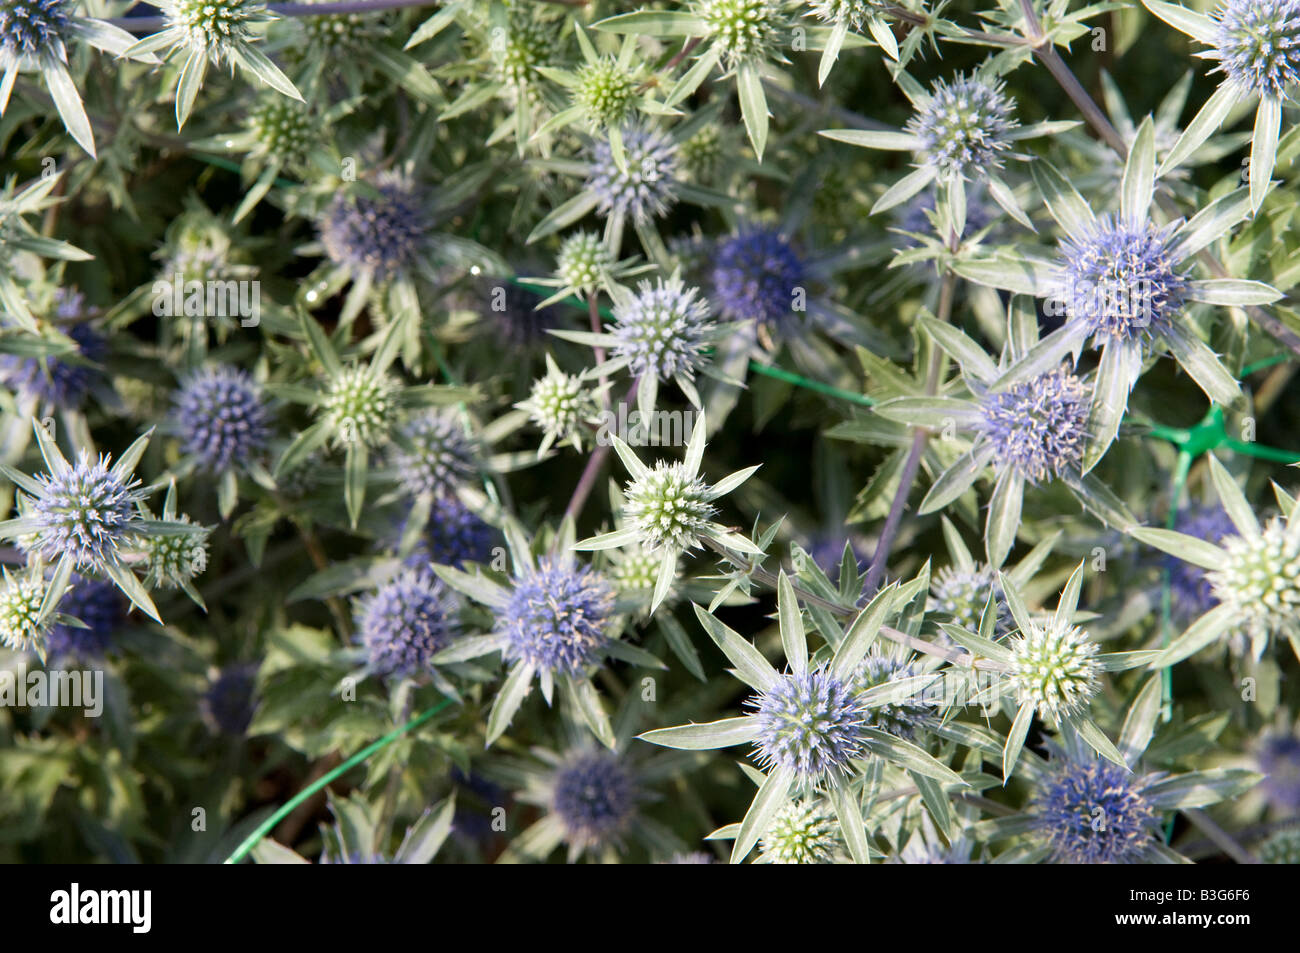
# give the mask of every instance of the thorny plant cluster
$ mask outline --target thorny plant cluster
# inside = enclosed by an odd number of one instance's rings
[[[1300,511],[1295,504],[1298,253],[1300,0],[890,0],[472,0],[266,5],[254,0],[0,0],[0,457],[4,577],[0,592],[0,859],[275,862],[1066,863],[1300,862]],[[11,702],[16,679],[41,668],[105,673],[104,717],[47,699]],[[262,820],[327,775],[329,796]]]

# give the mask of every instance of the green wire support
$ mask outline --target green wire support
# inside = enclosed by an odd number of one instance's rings
[[[251,833],[225,860],[224,864],[239,864],[250,853],[265,836],[296,808],[330,783],[415,728],[423,724],[448,707],[453,701],[447,698],[366,747],[307,787],[287,802]]]

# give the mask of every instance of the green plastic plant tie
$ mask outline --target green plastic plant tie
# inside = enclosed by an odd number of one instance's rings
[[[228,864],[239,864],[267,834],[296,808],[320,790],[373,755],[448,707],[452,702],[450,698],[445,699],[366,747],[294,796],[253,831],[223,863]]]

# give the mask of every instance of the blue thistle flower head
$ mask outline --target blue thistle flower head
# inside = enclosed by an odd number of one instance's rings
[[[0,355],[0,378],[24,400],[48,405],[58,409],[78,409],[83,403],[91,387],[99,376],[97,365],[102,364],[108,354],[108,339],[102,332],[84,320],[85,298],[81,292],[59,287],[54,294],[53,317],[72,324],[63,328],[63,333],[75,343],[79,360],[73,361],[62,355],[42,358],[8,354]]]
[[[920,141],[918,154],[923,164],[934,170],[940,182],[979,177],[988,170],[1002,167],[1002,154],[1011,147],[1010,133],[1019,125],[1013,114],[1013,102],[1006,96],[1004,82],[971,75],[960,74],[950,83],[941,78],[932,85],[929,98],[919,106],[907,125],[907,131]]]
[[[510,601],[501,611],[498,626],[508,639],[504,655],[512,661],[521,660],[539,669],[572,676],[580,674],[608,643],[607,625],[613,606],[613,589],[591,569],[548,556],[516,578]]]
[[[245,464],[264,450],[270,435],[269,414],[260,387],[247,372],[228,366],[214,366],[197,371],[184,380],[175,401],[184,450],[197,458],[205,469],[215,473]]]
[[[601,750],[583,750],[570,755],[557,769],[552,780],[551,810],[564,828],[566,840],[576,848],[585,849],[618,842],[634,818],[641,792],[634,776],[614,753]]]
[[[1056,766],[1035,794],[1034,815],[1037,830],[1052,851],[1053,859],[1060,863],[1083,864],[1121,864],[1138,862],[1153,843],[1152,832],[1159,819],[1130,772],[1110,762],[1094,760],[1086,762],[1065,761]]]
[[[677,145],[671,138],[658,130],[637,126],[628,126],[622,130],[625,168],[620,169],[613,157],[611,145],[606,138],[595,142],[586,186],[597,195],[599,213],[606,216],[613,212],[631,216],[636,223],[643,224],[666,215],[677,200],[675,181],[677,170]]]
[[[319,226],[322,243],[329,258],[337,265],[354,269],[380,282],[410,269],[417,263],[426,244],[431,223],[423,198],[410,182],[398,175],[380,179],[375,185],[378,195],[339,195],[328,207]]]
[[[70,20],[65,0],[7,0],[0,8],[0,48],[8,55],[17,57],[34,56],[43,53],[57,54],[63,43]]]
[[[1263,739],[1256,753],[1257,760],[1260,772],[1265,775],[1261,788],[1268,802],[1277,810],[1289,816],[1300,814],[1300,736],[1293,734],[1270,734]]]
[[[1221,61],[1217,71],[1223,72],[1233,84],[1244,90],[1264,96],[1280,98],[1293,86],[1300,82],[1300,0],[1226,0],[1217,16],[1217,36],[1213,55]]]
[[[774,228],[755,227],[744,229],[721,242],[717,249],[712,276],[715,296],[720,311],[732,320],[781,324],[789,321],[796,292],[806,281],[806,270],[803,262],[790,243]]]
[[[200,702],[200,707],[203,717],[212,728],[222,734],[241,736],[246,733],[254,715],[256,681],[258,665],[250,663],[240,663],[223,668],[210,683]]]
[[[31,401],[58,409],[75,410],[81,407],[100,373],[94,365],[102,363],[108,353],[108,339],[93,326],[83,323],[66,328],[64,332],[77,346],[78,363],[59,356],[43,357],[26,357],[10,354],[0,355],[0,373],[6,385],[17,392],[20,400]]]
[[[1158,228],[1149,222],[1127,223],[1104,214],[1088,232],[1069,237],[1060,244],[1065,280],[1062,298],[1070,321],[1094,340],[1094,346],[1100,347],[1109,340],[1149,342],[1167,332],[1185,300],[1189,283],[1172,256],[1174,224]]]
[[[870,711],[857,700],[857,694],[851,682],[838,676],[823,665],[801,672],[784,672],[770,688],[750,698],[747,704],[754,709],[758,724],[757,744],[760,763],[767,769],[778,767],[793,771],[801,782],[812,784],[847,771],[851,761],[865,757],[867,752],[861,730],[869,724]]]
[[[455,633],[453,607],[443,584],[428,572],[406,570],[360,602],[357,611],[359,639],[366,650],[370,668],[382,675],[409,675],[429,668],[431,657],[451,643]]]
[[[466,562],[486,563],[490,560],[496,535],[492,527],[467,507],[456,496],[443,496],[434,500],[427,527],[427,552],[430,561],[459,568]]]
[[[1169,572],[1173,598],[1173,610],[1179,617],[1190,620],[1198,617],[1219,603],[1204,569],[1172,556],[1164,556],[1162,566]],[[1236,527],[1221,506],[1196,504],[1185,508],[1176,516],[1175,530],[1213,544],[1237,533]]]
[[[912,739],[918,731],[931,722],[930,712],[920,699],[905,699],[898,702],[875,706],[869,710],[871,726],[905,739]],[[853,675],[851,686],[854,692],[862,692],[889,683],[921,675],[921,670],[909,663],[885,655],[868,654]]]
[[[630,372],[635,375],[651,374],[662,380],[680,375],[690,380],[696,371],[707,359],[704,353],[709,343],[708,334],[715,327],[709,320],[709,306],[700,296],[697,288],[687,288],[679,278],[673,278],[666,282],[661,278],[654,286],[648,281],[640,281],[637,292],[615,306],[612,334],[619,340],[612,348],[615,356],[628,358]]]
[[[85,578],[74,574],[70,581],[70,587],[59,602],[58,611],[81,621],[87,628],[58,623],[52,626],[47,636],[47,653],[49,657],[69,657],[83,659],[91,659],[103,657],[112,644],[112,636],[125,619],[127,606],[120,590],[112,582]]]
[[[36,477],[42,489],[34,501],[31,515],[38,527],[34,534],[36,548],[47,561],[54,562],[66,555],[71,557],[76,567],[101,566],[117,562],[118,551],[128,545],[134,536],[128,525],[134,516],[136,503],[143,498],[139,480],[124,479],[111,471],[106,455],[92,459],[88,451],[83,449],[75,462],[60,472]]]
[[[436,497],[453,494],[476,470],[475,452],[460,421],[450,414],[437,411],[430,411],[412,418],[401,430],[393,445],[393,463],[399,484],[409,495],[428,494]]]
[[[994,449],[996,459],[1001,465],[1014,467],[1028,482],[1036,484],[1050,477],[1057,477],[1080,462],[1085,444],[1089,405],[1087,389],[1065,364],[1054,370],[996,393],[986,394],[981,401],[981,419],[979,429]]]

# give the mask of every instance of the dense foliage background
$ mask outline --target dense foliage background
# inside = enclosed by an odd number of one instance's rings
[[[103,716],[72,706],[0,704],[0,860],[219,863],[243,845],[259,861],[1247,862],[1300,860],[1299,517],[1291,518],[1300,446],[1297,185],[1300,3],[789,0],[364,2],[264,9],[250,0],[167,0],[160,9],[94,0],[1,0],[0,365],[5,507],[0,667],[103,672]],[[382,746],[266,828],[277,808],[382,737]],[[628,417],[652,411],[658,447]]]

